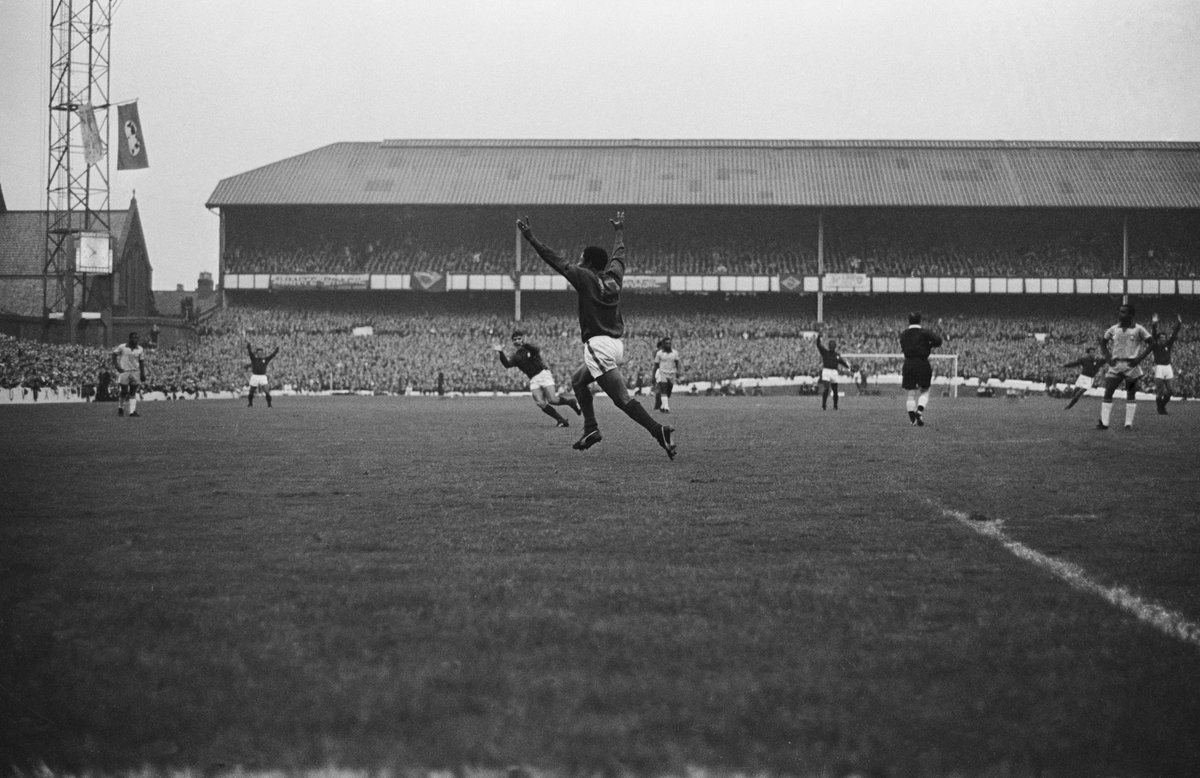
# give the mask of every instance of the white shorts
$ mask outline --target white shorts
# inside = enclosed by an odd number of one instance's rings
[[[1109,365],[1107,372],[1107,379],[1117,378],[1129,382],[1136,381],[1142,377],[1143,372],[1140,366],[1131,366],[1128,360],[1120,360],[1114,365]]]
[[[675,384],[677,375],[674,373],[666,374],[661,369],[654,372],[654,382],[659,384],[666,383]]]
[[[1092,388],[1094,384],[1094,379],[1085,375],[1080,375],[1076,380],[1074,384],[1075,388],[1081,388],[1087,390]]]
[[[118,385],[123,386],[140,386],[141,384],[139,373],[136,371],[124,371],[119,374],[118,381]]]
[[[1172,365],[1160,365],[1156,364],[1154,367],[1154,378],[1157,380],[1173,380],[1175,376]]]
[[[584,345],[584,363],[593,379],[597,378],[615,369],[625,362],[624,355],[623,340],[601,335],[591,337]]]
[[[820,380],[824,382],[837,383],[840,375],[838,370],[835,368],[822,368]]]
[[[249,385],[251,388],[260,387],[266,387],[269,385],[267,375],[251,374],[249,381]]]
[[[556,383],[550,370],[546,369],[531,377],[529,383],[529,387],[531,391],[535,391],[541,388],[545,388],[556,389]]]

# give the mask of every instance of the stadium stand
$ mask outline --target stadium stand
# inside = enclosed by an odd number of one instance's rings
[[[176,396],[238,391],[246,384],[245,343],[281,347],[270,373],[274,383],[304,392],[349,391],[389,394],[436,392],[440,372],[447,392],[524,391],[524,382],[500,366],[488,344],[506,341],[514,324],[506,295],[476,295],[430,300],[428,295],[409,294],[402,309],[385,295],[344,293],[322,295],[268,295],[217,311],[194,344],[159,349],[148,355],[151,388]],[[907,309],[919,306],[947,337],[947,352],[958,353],[960,376],[1051,382],[1073,382],[1074,374],[1060,366],[1078,356],[1114,319],[1116,301],[1067,298],[1048,300],[1020,296],[988,303],[956,296],[926,298],[841,296],[830,300],[823,327],[847,354],[896,352],[896,337]],[[687,297],[631,294],[627,305],[629,378],[649,373],[655,341],[669,333],[685,357],[686,382],[722,382],[740,378],[815,376],[819,363],[811,338],[817,324],[811,312],[777,295]],[[106,350],[0,339],[0,387],[15,391],[94,384],[107,362]],[[575,314],[563,296],[550,294],[532,300],[521,325],[542,348],[560,381],[580,360]],[[1174,355],[1182,395],[1197,397],[1200,358],[1195,341],[1186,329]],[[1200,308],[1163,300],[1162,310],[1196,322]],[[889,366],[873,363],[865,366],[874,376]]]

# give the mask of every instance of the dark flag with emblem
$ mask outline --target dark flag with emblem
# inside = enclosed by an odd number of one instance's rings
[[[135,102],[122,104],[117,106],[118,122],[117,132],[118,160],[117,170],[136,169],[143,169],[148,167],[148,159],[138,111],[137,104]]]

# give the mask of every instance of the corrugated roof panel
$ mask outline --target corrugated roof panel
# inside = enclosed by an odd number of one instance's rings
[[[843,141],[518,141],[413,141],[337,143],[220,181],[209,200],[208,206],[325,204],[332,205],[397,204],[457,205],[560,204],[584,205],[627,204],[681,205],[1062,207],[1200,208],[1200,144]]]

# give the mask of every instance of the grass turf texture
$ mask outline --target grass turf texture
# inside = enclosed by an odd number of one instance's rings
[[[299,771],[324,766],[381,771],[519,765],[556,774],[679,774],[688,769],[798,775],[1188,775],[1200,764],[1200,646],[1169,636],[1015,556],[946,513],[999,521],[1015,540],[1200,622],[1199,407],[1177,403],[1164,418],[1145,402],[1134,433],[1121,431],[1122,403],[1108,432],[1095,431],[1095,399],[1065,413],[1057,400],[933,399],[925,428],[909,427],[899,396],[845,397],[840,411],[820,411],[818,397],[674,398],[671,421],[679,430],[676,462],[603,398],[596,403],[605,440],[587,453],[570,450],[582,424],[559,430],[526,399],[277,398],[274,409],[230,401],[143,403],[140,419],[117,419],[113,405],[5,406],[0,459],[0,765],[92,773],[154,769]]]

